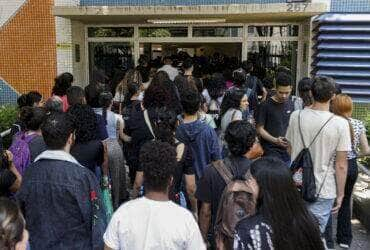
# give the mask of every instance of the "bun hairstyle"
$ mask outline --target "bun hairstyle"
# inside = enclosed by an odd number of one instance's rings
[[[164,142],[166,142],[172,145],[175,145],[175,138],[174,134],[177,126],[177,117],[175,112],[165,107],[161,107],[163,108],[158,108],[156,111],[156,116],[154,120],[152,120],[154,132],[157,140]]]
[[[30,107],[26,106],[21,109],[20,114],[20,119],[25,125],[26,130],[32,130],[34,131],[39,130],[45,118],[46,114],[44,109],[42,108],[34,107]]]
[[[102,115],[106,125],[107,123],[107,109],[111,106],[113,99],[113,95],[109,92],[105,91],[101,93],[99,97],[99,103],[100,105],[103,109]]]
[[[23,239],[23,232],[25,228],[25,221],[19,209],[15,203],[6,198],[0,198],[0,249],[5,250],[11,250],[15,249],[15,245]]]

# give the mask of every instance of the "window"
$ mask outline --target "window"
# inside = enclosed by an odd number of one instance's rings
[[[242,27],[221,27],[214,26],[210,27],[193,27],[193,36],[196,37],[241,37],[242,35]]]
[[[128,38],[133,37],[134,33],[134,28],[132,27],[89,27],[88,30],[88,37],[124,37]]]
[[[187,27],[146,27],[142,28],[139,28],[139,31],[140,37],[187,37],[188,35],[188,31]]]
[[[285,26],[249,26],[248,29],[248,36],[251,37],[297,37],[299,32],[299,26],[297,25],[287,25]]]

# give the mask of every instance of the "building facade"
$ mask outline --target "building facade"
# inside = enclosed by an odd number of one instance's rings
[[[222,0],[79,0],[57,0],[53,1],[29,0],[18,2],[19,7],[9,12],[7,21],[0,20],[0,53],[6,57],[0,63],[0,103],[14,101],[17,94],[34,89],[40,90],[45,95],[49,95],[55,75],[67,71],[73,73],[76,85],[85,86],[96,78],[111,80],[115,75],[136,63],[141,54],[153,58],[184,51],[194,55],[210,55],[217,52],[226,54],[240,61],[248,59],[253,60],[263,67],[274,69],[278,64],[290,68],[296,80],[304,76],[326,74],[333,76],[343,85],[344,91],[350,93],[359,102],[370,102],[370,81],[365,78],[370,72],[370,57],[357,55],[370,53],[370,49],[365,36],[358,38],[358,44],[351,47],[362,51],[354,55],[343,58],[330,58],[330,54],[343,53],[342,48],[337,48],[338,42],[334,39],[344,34],[331,34],[337,31],[329,28],[337,25],[337,18],[345,16],[344,12],[360,13],[370,11],[370,0],[364,0]],[[40,16],[26,19],[21,19],[27,9],[26,6],[37,13],[45,9],[43,26],[39,24]],[[350,61],[360,62],[361,70],[355,78],[340,74],[345,68],[348,75],[354,73]],[[370,17],[361,16],[361,20],[355,28],[370,26]],[[28,55],[24,50],[23,42],[30,42],[29,46],[36,54]],[[16,30],[24,31],[17,37],[10,37]],[[15,49],[24,52],[25,57],[21,54],[9,53]],[[350,39],[359,35],[348,30],[343,33],[352,32]],[[348,23],[353,24],[356,17],[352,15]],[[23,39],[25,34],[35,36]],[[3,41],[7,41],[8,45],[3,47]],[[11,44],[15,39],[19,44]],[[332,13],[341,13],[335,17]],[[35,79],[34,71],[39,78]],[[316,15],[321,17],[313,20]],[[37,46],[31,46],[36,41]],[[9,1],[0,0],[0,3]],[[335,23],[328,24],[329,20]]]

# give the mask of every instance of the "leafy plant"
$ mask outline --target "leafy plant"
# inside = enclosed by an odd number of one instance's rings
[[[18,110],[16,106],[6,105],[4,106],[0,106],[0,133],[10,128],[12,124],[16,121],[18,112]],[[8,148],[9,147],[11,142],[11,138],[8,136],[6,136],[3,140],[4,148]]]
[[[370,114],[367,114],[366,118],[364,120],[365,125],[367,133],[367,138],[369,142],[370,140]],[[369,168],[370,168],[370,157],[365,157],[367,158],[362,159],[360,162]]]

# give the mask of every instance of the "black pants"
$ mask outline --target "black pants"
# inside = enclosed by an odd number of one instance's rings
[[[353,236],[352,236],[351,213],[351,197],[354,185],[357,179],[358,173],[357,159],[349,159],[348,162],[348,169],[345,188],[345,193],[342,205],[339,211],[337,221],[337,233],[336,235],[338,245],[341,243],[350,245],[352,241]],[[332,219],[332,215],[328,222],[325,232],[325,237],[328,247],[333,246]]]

